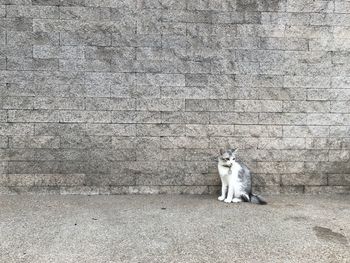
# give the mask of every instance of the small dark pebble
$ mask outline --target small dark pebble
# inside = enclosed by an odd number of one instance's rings
[[[164,207],[162,207],[161,210],[166,210],[166,208]]]
[[[93,218],[91,219],[93,220],[97,220],[99,219]]]
[[[76,226],[77,224],[78,223],[73,224]]]

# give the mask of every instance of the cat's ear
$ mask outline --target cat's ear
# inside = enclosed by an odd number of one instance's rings
[[[221,148],[220,151],[220,155],[223,155],[225,151],[225,150]]]
[[[231,150],[235,153],[237,153],[238,149],[239,148],[234,148]]]

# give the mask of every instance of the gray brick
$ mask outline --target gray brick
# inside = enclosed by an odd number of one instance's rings
[[[6,13],[5,5],[1,5],[0,3],[0,18],[3,17],[5,17]]]
[[[235,125],[235,136],[240,137],[282,137],[282,126],[274,125]]]
[[[302,113],[260,113],[259,116],[259,123],[262,124],[274,124],[293,125],[305,125],[308,117],[306,114]],[[310,124],[312,123],[308,123],[306,124]],[[314,124],[317,125],[317,123]]]
[[[14,46],[23,45],[46,45],[55,46],[59,45],[59,33],[45,32],[22,32],[11,31],[7,32],[7,41],[8,45]]]
[[[335,38],[339,38],[348,39],[349,37],[350,27],[346,26],[347,27],[343,26],[335,26],[333,30],[333,34]]]
[[[344,64],[349,63],[349,53],[347,52],[333,52],[332,57],[332,63],[335,64]]]
[[[34,109],[34,101],[33,97],[1,97],[0,100],[0,104],[2,109]]]
[[[274,51],[268,50],[240,50],[236,51],[237,60],[239,61],[248,62],[273,62],[277,63],[281,61],[284,61],[284,53],[279,50],[272,50]]]
[[[137,84],[140,85],[147,85],[168,86],[175,86],[174,88],[177,86],[185,86],[185,76],[181,74],[137,74]]]
[[[329,150],[328,155],[329,153],[329,161],[334,162],[338,161],[347,162],[350,160],[350,151],[348,150]]]
[[[0,122],[6,122],[8,119],[7,114],[5,110],[0,110]]]
[[[13,148],[59,148],[60,146],[60,138],[56,136],[12,136],[14,137],[10,137],[10,147]]]
[[[136,100],[136,108],[137,110],[148,111],[180,111],[184,110],[185,106],[185,101],[180,99],[162,98],[160,99],[140,99]]]
[[[32,4],[34,5],[49,6],[58,6],[60,4],[60,0],[32,0]]]
[[[169,137],[161,137],[161,147],[164,148],[207,148],[209,144],[209,139],[205,137],[173,137],[167,136]]]
[[[0,57],[0,70],[5,70],[6,68],[6,58],[4,57]]]
[[[126,137],[112,136],[111,139],[112,140],[111,144],[113,148],[119,148],[132,149],[136,147],[136,141],[135,137],[130,137],[132,136]],[[110,145],[110,144],[111,143],[107,144]],[[97,136],[100,137],[102,136]]]
[[[347,163],[337,162],[339,161],[335,162],[305,162],[305,172],[317,173],[318,171],[322,171],[325,173],[347,173]]]
[[[50,136],[77,135],[82,135],[86,134],[86,128],[85,124],[81,124],[61,123],[35,123],[34,135],[39,136]]]
[[[6,29],[9,31],[14,31],[25,32],[32,31],[33,29],[33,22],[31,18],[27,18],[20,17],[16,18],[0,18],[0,29]]]
[[[258,114],[256,113],[243,113],[223,112],[210,112],[210,123],[213,124],[253,124],[258,122]]]
[[[70,6],[61,6],[60,5],[59,10],[60,19],[69,19],[90,20],[99,20],[102,18],[101,13],[102,9],[95,7],[90,7]]]
[[[32,5],[34,6],[22,5],[9,5],[7,6],[6,15],[8,17],[21,17],[36,18],[55,19],[59,18],[59,10],[57,6],[38,6]]]
[[[5,49],[6,39],[6,31],[4,30],[2,31],[0,31],[0,46],[2,46],[2,49]]]
[[[330,136],[333,137],[350,137],[350,126],[331,126],[330,129]]]
[[[285,27],[285,37],[289,37],[294,38],[292,37],[301,38],[305,38],[309,39],[322,38],[326,39],[332,37],[332,30],[327,26],[305,26],[294,25],[290,26]]]
[[[60,136],[60,148],[72,148],[76,149],[97,148],[109,148],[112,143],[112,137],[110,136],[87,136],[81,135],[77,136],[73,135],[63,135],[65,136]]]
[[[136,27],[136,21],[130,24],[122,23],[116,23],[113,21],[91,21],[87,22],[78,20],[52,20],[34,19],[32,25],[34,32],[42,31],[43,32],[67,32],[72,33],[78,31],[89,31],[97,33],[106,33],[104,32],[112,33],[116,33],[120,32],[127,33],[133,33]]]
[[[160,123],[160,121],[161,117],[160,112],[154,111],[155,112],[141,111],[114,111],[112,117],[112,122],[115,123]]]
[[[87,129],[86,131],[88,135],[94,135],[105,136],[109,135],[114,136],[135,136],[136,134],[136,128],[135,124],[89,124],[87,125]]]
[[[185,133],[185,125],[183,124],[137,124],[137,130],[136,132],[137,136],[183,136]]]
[[[238,112],[281,112],[282,110],[282,101],[264,100],[236,100],[235,103],[235,111]]]
[[[234,125],[209,125],[208,128],[208,132],[209,136],[236,136],[235,127]],[[205,129],[204,130],[205,132]]]
[[[260,44],[260,48],[270,50],[299,50],[304,51],[308,50],[308,40],[306,39],[284,38],[262,38]]]
[[[315,51],[321,50],[324,51],[346,51],[349,49],[350,45],[350,39],[335,39],[333,40],[329,39],[328,41],[317,39],[312,39],[311,41],[310,39],[309,46],[310,50]]]
[[[334,185],[344,186],[345,185],[350,185],[350,174],[329,174],[328,177],[328,184],[333,186]]]
[[[120,59],[133,59],[135,56],[135,51],[133,48],[129,48],[125,47],[126,48],[118,47],[86,47],[85,50],[85,58],[89,59],[100,60],[105,61],[103,60]]]
[[[326,126],[283,126],[283,136],[286,137],[327,137],[329,134],[329,130],[330,128]]]
[[[240,37],[284,37],[285,26],[283,25],[273,26],[275,25],[255,25],[243,24],[241,25],[237,25],[237,36]]]
[[[43,96],[41,97],[47,96],[48,92],[53,95],[51,96],[60,97],[81,97],[85,96],[86,92],[86,88],[82,85],[78,84],[69,84],[65,85],[55,84],[46,84],[44,85],[40,84],[36,84],[33,88],[36,96]],[[55,81],[57,80],[53,80],[51,81]]]
[[[243,87],[281,87],[283,84],[283,76],[269,75],[261,74],[263,75],[239,75],[235,76],[235,85]],[[233,82],[232,85],[234,84]]]
[[[0,148],[8,148],[9,146],[8,140],[9,141],[7,136],[0,136]]]
[[[330,112],[330,102],[328,101],[284,101],[283,104],[283,112],[307,112],[305,113],[312,112]]]
[[[208,88],[204,87],[181,87],[163,86],[165,87],[161,87],[161,96],[165,98],[181,98],[204,99],[209,97],[209,92]]]
[[[256,149],[257,147],[258,142],[258,138],[248,138],[228,137],[211,137],[210,136],[209,147],[213,149],[218,149],[227,147],[227,145],[230,145],[234,147],[238,148],[242,150],[249,149]]]
[[[111,63],[108,61],[91,60],[79,59],[81,60],[73,59],[60,59],[59,61],[59,65],[60,71],[79,71],[84,72],[82,71],[93,72],[107,72],[111,71]]]
[[[304,162],[258,162],[257,164],[257,168],[255,172],[259,173],[263,173],[264,171],[268,171],[273,174],[278,173],[284,173],[288,174],[301,173],[304,171]]]
[[[185,9],[186,7],[186,1],[180,0],[181,1],[177,1],[171,0],[172,1],[167,1],[161,0],[163,1],[153,0],[139,0],[138,2],[138,6],[143,9]]]
[[[287,11],[290,12],[317,12],[328,13],[332,13],[334,9],[334,2],[326,1],[314,1],[310,0],[304,1],[299,0],[295,1],[288,1],[287,7]]]
[[[83,58],[84,56],[84,47],[80,46],[62,46],[58,47],[52,46],[43,45],[37,46],[39,45],[34,45],[33,48],[33,57],[36,58]]]
[[[307,99],[310,100],[348,100],[350,96],[350,89],[329,89],[325,90],[315,89],[310,89],[308,90]]]
[[[0,4],[1,2],[1,4],[10,5],[32,5],[32,1],[30,0],[1,0]]]
[[[258,149],[304,149],[305,147],[305,139],[303,138],[282,138],[284,139],[278,138],[260,138],[259,140]]]
[[[9,57],[7,61],[7,69],[12,70],[43,70],[48,71],[57,70],[58,68],[58,60],[56,59],[51,59],[31,58],[23,58]]]
[[[186,99],[186,111],[222,111],[226,112],[231,111],[235,111],[235,101],[233,100],[215,100],[195,99]]]
[[[286,87],[306,87],[325,88],[330,88],[331,82],[331,78],[326,76],[284,76],[283,86]]]
[[[307,124],[310,125],[346,125],[350,120],[350,114],[329,113],[328,114],[324,113],[325,114],[317,113],[310,113],[307,117]]]
[[[229,99],[233,99],[250,100],[248,99],[257,100],[261,99],[264,100],[306,100],[306,89],[298,88],[300,89],[288,88],[233,88],[235,89],[226,91]]]
[[[112,38],[110,33],[104,32],[60,32],[60,40],[61,45],[81,45],[102,46],[110,46],[112,42]]]
[[[68,110],[66,109],[78,110],[82,110],[85,108],[84,103],[84,99],[82,98],[66,98],[46,97],[36,97],[34,101],[34,108],[37,109],[61,109]]]
[[[134,99],[122,98],[86,98],[85,101],[85,106],[86,110],[135,110],[136,108],[136,102]]]
[[[50,110],[9,110],[8,113],[8,121],[11,122],[59,122],[60,118],[60,114],[58,111]]]
[[[339,113],[350,113],[350,110],[348,106],[348,101],[332,101],[331,103],[331,107],[330,112]]]
[[[0,57],[1,59],[5,59],[5,56],[9,58],[11,58],[13,57],[18,59],[19,60],[23,59],[20,57],[31,57],[32,55],[32,47],[28,46],[19,46],[7,45],[3,45],[5,46],[0,46]]]
[[[18,135],[33,135],[34,133],[34,126],[33,124],[21,123],[0,123],[0,134],[1,136],[5,135],[9,136]]]
[[[162,112],[161,117],[162,123],[183,123],[202,124],[208,124],[209,122],[209,116],[208,112]]]
[[[207,137],[209,133],[208,132],[208,127],[206,125],[198,124],[186,124],[186,136],[203,137]]]
[[[319,174],[317,173],[315,174],[309,174],[305,175],[299,174],[282,174],[281,176],[281,180],[283,185],[326,185],[327,183],[327,176],[323,174]]]
[[[311,19],[310,23],[313,25],[331,25],[338,26],[336,25],[348,26],[350,25],[350,21],[349,18],[350,18],[349,14],[331,14],[311,13]]]
[[[60,122],[68,123],[72,122],[73,123],[80,123],[78,122],[87,123],[110,123],[112,118],[112,112],[108,111],[89,111],[75,110],[73,111],[69,110],[61,110],[63,111],[59,111],[59,116]]]

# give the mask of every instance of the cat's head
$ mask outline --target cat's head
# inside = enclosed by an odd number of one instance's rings
[[[226,150],[222,149],[220,151],[220,155],[218,159],[220,165],[227,167],[231,167],[236,161],[236,157],[237,149],[230,149]]]

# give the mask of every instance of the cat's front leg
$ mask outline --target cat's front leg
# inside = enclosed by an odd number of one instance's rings
[[[224,201],[224,202],[229,203],[231,203],[234,195],[234,188],[232,184],[229,184],[227,197]]]
[[[223,201],[225,199],[227,188],[227,183],[226,185],[223,181],[222,183],[221,196],[218,197],[219,202],[220,201]]]

